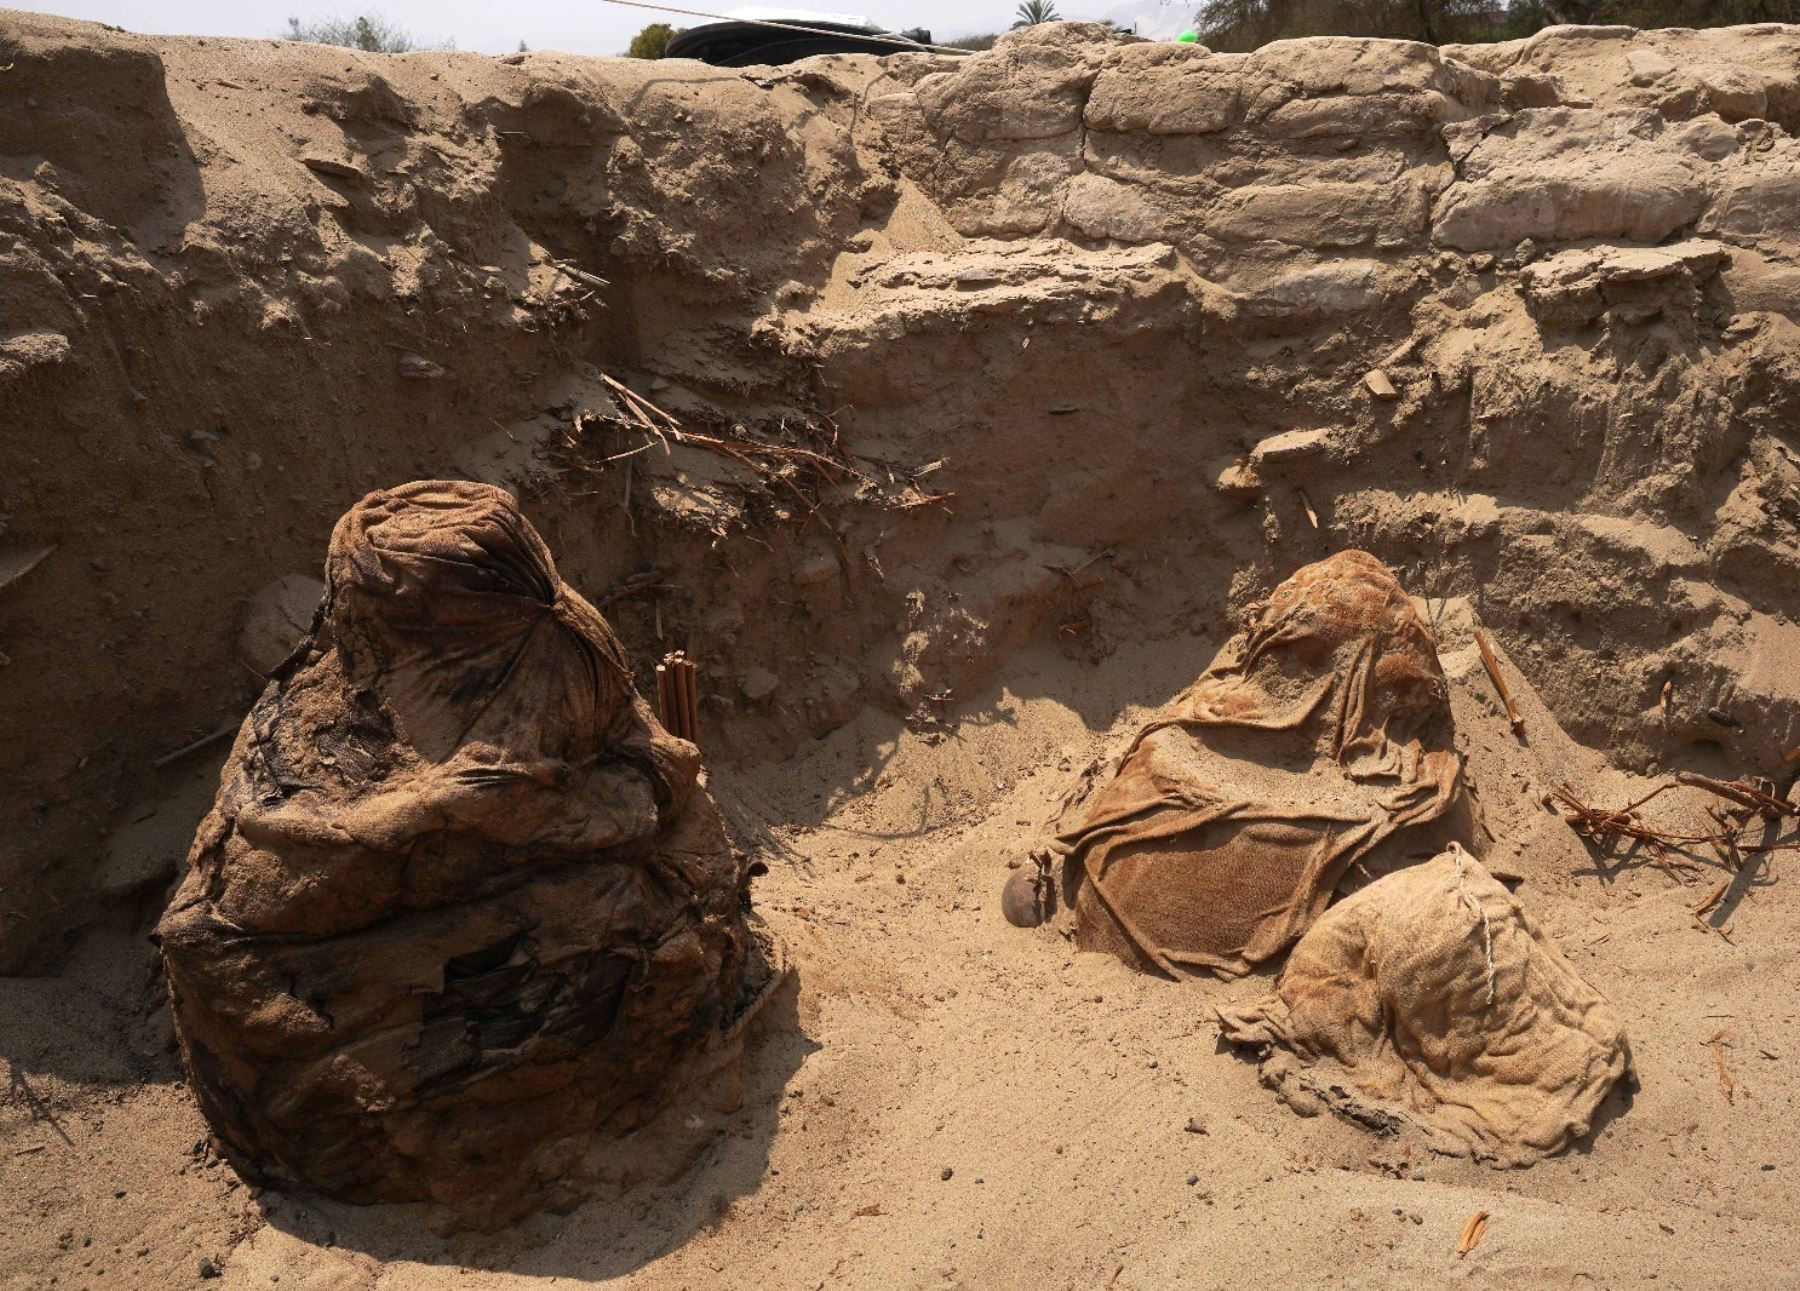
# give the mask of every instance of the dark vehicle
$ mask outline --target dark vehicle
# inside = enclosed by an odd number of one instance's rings
[[[911,45],[923,52],[932,39],[929,30],[915,29],[894,33],[867,26],[795,15],[780,17],[781,27],[772,27],[759,22],[735,20],[712,23],[680,31],[668,40],[664,57],[691,58],[724,67],[778,65],[821,54],[850,53],[888,54],[906,52]]]

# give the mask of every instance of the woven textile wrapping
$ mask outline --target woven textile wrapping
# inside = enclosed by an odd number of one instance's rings
[[[467,1223],[486,1226],[578,1199],[571,1173],[596,1136],[639,1126],[667,1102],[685,1072],[712,1061],[771,977],[748,913],[745,873],[702,786],[696,747],[666,734],[634,691],[620,645],[599,613],[559,579],[546,545],[503,490],[474,483],[427,481],[369,494],[341,519],[330,541],[324,596],[309,637],[277,671],[242,727],[159,934],[178,1036],[197,1098],[233,1163],[250,1178],[297,1183],[352,1200],[435,1199]]]
[[[1271,996],[1251,1008],[1219,1012],[1227,1041],[1269,1048],[1264,1078],[1289,1092],[1301,1089],[1370,1124],[1408,1120],[1477,1155],[1516,1165],[1561,1150],[1587,1133],[1604,1098],[1629,1068],[1629,1047],[1614,1009],[1548,941],[1507,890],[1461,848],[1454,846],[1430,862],[1390,874],[1333,906],[1294,948]]]
[[[1200,969],[1235,977],[1290,946],[1322,912],[1349,866],[1361,860],[1372,873],[1399,863],[1408,850],[1430,855],[1467,824],[1459,757],[1453,750],[1447,686],[1431,635],[1390,570],[1366,552],[1346,551],[1299,570],[1249,613],[1247,626],[1196,683],[1156,715],[1066,809],[1056,848],[1065,855],[1081,947],[1110,950],[1144,969],[1172,974]]]

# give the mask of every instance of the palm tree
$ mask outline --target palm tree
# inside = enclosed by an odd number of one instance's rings
[[[1056,10],[1054,0],[1023,0],[1016,8],[1017,20],[1013,25],[1013,30],[1058,20],[1059,16]]]

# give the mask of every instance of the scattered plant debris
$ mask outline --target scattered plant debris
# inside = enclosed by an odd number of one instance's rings
[[[1800,821],[1800,805],[1777,795],[1773,783],[1761,778],[1727,781],[1690,773],[1678,774],[1627,806],[1609,811],[1583,802],[1567,782],[1544,796],[1545,806],[1562,806],[1565,821],[1587,840],[1605,850],[1624,840],[1645,846],[1654,863],[1679,882],[1688,883],[1687,875],[1700,867],[1686,852],[1705,844],[1731,872],[1741,871],[1746,856],[1800,848],[1800,837],[1778,837],[1788,822]],[[1666,793],[1683,787],[1703,790],[1733,804],[1730,809],[1709,808],[1708,815],[1716,826],[1711,832],[1685,833],[1654,827],[1643,818],[1641,808]],[[1745,839],[1745,832],[1756,821],[1776,828],[1778,836],[1753,842]],[[1710,899],[1696,915],[1718,904]]]

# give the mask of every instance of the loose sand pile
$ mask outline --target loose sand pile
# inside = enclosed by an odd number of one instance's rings
[[[0,1286],[169,1287],[219,1268],[227,1286],[438,1288],[623,1278],[643,1286],[1507,1285],[1783,1286],[1798,1243],[1792,852],[1666,873],[1645,854],[1600,859],[1540,799],[1554,785],[1617,806],[1668,770],[1791,778],[1800,714],[1800,29],[1553,29],[1521,44],[1463,49],[1316,39],[1228,57],[1064,23],[1014,35],[980,57],[834,58],[747,72],[546,54],[374,56],[273,42],[155,39],[8,12],[0,28],[0,725],[0,968],[0,1058]],[[742,1104],[689,1175],[492,1236],[437,1237],[428,1210],[346,1207],[240,1185],[212,1151],[178,1067],[148,931],[217,785],[229,733],[308,619],[332,521],[372,487],[449,476],[503,483],[619,634],[640,677],[671,648],[699,660],[709,782],[740,845],[770,865],[756,896],[798,971],[752,1040]],[[1393,566],[1436,633],[1490,870],[1621,1019],[1642,1089],[1602,1107],[1587,1140],[1530,1170],[1499,1171],[1327,1113],[1302,1117],[1219,1043],[1215,1012],[1265,997],[1274,965],[1235,983],[1160,981],[999,918],[1006,867],[1043,843],[1078,774],[1194,680],[1252,602],[1302,565],[1356,547]],[[1683,790],[1646,809],[1669,828],[1707,828],[1707,795]],[[1525,726],[1515,737],[1473,643],[1482,626]],[[1479,1245],[1459,1259],[1457,1241],[1474,1212],[1491,1212]]]

